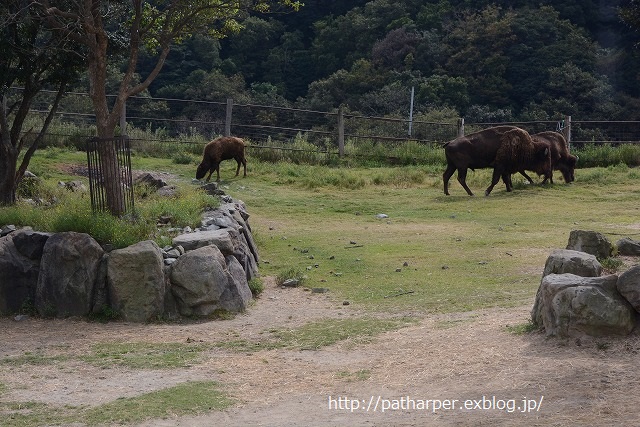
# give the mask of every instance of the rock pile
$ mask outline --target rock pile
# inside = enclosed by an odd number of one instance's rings
[[[603,269],[600,261],[609,258],[615,251],[613,245],[601,233],[579,230],[575,230],[571,232],[567,249],[553,251],[547,260],[532,311],[532,320],[534,324],[544,329],[548,336],[570,337],[618,335],[627,335],[634,329],[640,314],[640,265],[636,265],[619,275],[615,274],[602,275]],[[626,237],[617,243],[617,254],[628,254],[627,248],[640,244]]]
[[[243,203],[225,196],[219,208],[205,213],[201,228],[174,237],[171,247],[160,248],[154,241],[142,241],[123,249],[105,250],[90,235],[74,232],[52,233],[37,232],[27,227],[18,229],[12,226],[2,227],[0,241],[0,314],[7,315],[35,309],[40,316],[50,317],[85,316],[98,313],[108,307],[119,314],[124,321],[145,322],[159,318],[177,318],[181,316],[210,316],[217,311],[240,312],[246,308],[252,297],[248,282],[258,274],[258,253],[248,222],[249,215]]]

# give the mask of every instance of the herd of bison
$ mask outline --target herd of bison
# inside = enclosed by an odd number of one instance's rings
[[[503,125],[489,128],[454,139],[444,145],[447,167],[443,175],[444,193],[449,196],[448,182],[454,172],[458,172],[457,179],[469,195],[474,195],[465,182],[468,169],[494,168],[491,184],[485,191],[485,196],[489,194],[502,177],[508,192],[513,190],[511,175],[520,172],[530,183],[534,182],[525,171],[531,171],[544,177],[543,183],[549,182],[553,183],[553,170],[560,170],[567,184],[573,181],[577,157],[569,153],[568,143],[562,133],[547,131],[531,135],[525,130],[515,126]],[[222,160],[235,159],[237,163],[236,176],[238,176],[241,165],[244,166],[244,176],[246,176],[245,142],[240,138],[229,136],[215,138],[205,146],[202,161],[197,168],[196,179],[201,179],[208,173],[207,181],[209,181],[213,172],[217,172],[217,181],[220,181],[219,167]]]
[[[502,177],[508,192],[513,189],[511,175],[519,172],[532,184],[532,180],[525,171],[531,171],[545,177],[543,183],[549,181],[553,184],[553,170],[560,170],[567,184],[573,181],[577,157],[569,153],[568,143],[561,133],[550,131],[543,132],[531,135],[526,131],[518,127],[505,125],[493,127],[464,136],[459,137],[445,144],[444,148],[447,162],[447,168],[443,174],[444,188],[444,193],[449,196],[448,181],[457,169],[459,182],[469,195],[473,195],[466,183],[467,169],[493,168],[493,174],[491,184],[485,191],[485,195],[489,195],[495,185]]]

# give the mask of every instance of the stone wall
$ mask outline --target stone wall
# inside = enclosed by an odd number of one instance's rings
[[[571,337],[599,337],[611,335],[625,336],[634,331],[640,317],[640,265],[635,265],[620,274],[606,274],[600,262],[609,259],[615,255],[633,257],[640,254],[635,248],[640,247],[640,243],[627,238],[618,241],[615,248],[601,233],[581,230],[573,230],[570,235],[567,249],[554,250],[547,259],[532,311],[532,322],[544,330],[548,336]]]
[[[258,274],[258,253],[248,221],[249,216],[243,203],[226,196],[219,208],[205,213],[201,226],[196,231],[184,233],[174,238],[171,246],[160,248],[154,241],[143,241],[122,249],[106,251],[89,235],[75,232],[53,233],[38,232],[29,228],[3,227],[0,239],[0,316],[35,311],[42,317],[91,316],[109,309],[125,321],[146,322],[157,319],[175,319],[185,316],[210,316],[218,311],[239,312],[246,308],[252,297],[248,282]]]

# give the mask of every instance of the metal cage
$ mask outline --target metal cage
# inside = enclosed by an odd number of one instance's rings
[[[129,138],[125,136],[111,138],[92,138],[87,141],[88,172],[92,207],[92,211],[113,211],[113,206],[109,206],[108,200],[114,200],[118,207],[116,210],[121,214],[133,211],[134,199]],[[106,176],[115,181],[111,187],[105,185]]]

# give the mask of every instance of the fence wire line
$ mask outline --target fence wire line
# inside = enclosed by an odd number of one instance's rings
[[[164,98],[131,97],[127,103],[127,128],[124,133],[134,139],[143,139],[137,134],[144,134],[144,138],[150,142],[203,144],[213,137],[225,134],[229,102]],[[338,151],[340,112],[330,112],[254,104],[232,104],[230,122],[231,134],[245,138],[251,146],[270,147],[276,149],[290,148],[299,138],[321,151]],[[392,117],[379,117],[365,116],[343,112],[343,134],[346,139],[353,141],[367,140],[383,144],[400,144],[412,141],[422,144],[442,144],[458,136],[458,124],[433,122]],[[640,122],[636,121],[573,120],[565,125],[571,129],[571,145],[612,143],[640,143]],[[70,139],[81,139],[95,136],[95,120],[88,94],[73,92],[65,96],[56,115],[57,126],[49,136]],[[491,126],[508,124],[522,127],[532,133],[548,130],[556,130],[562,121],[530,121],[524,122],[489,123],[465,123],[466,134]],[[31,113],[36,119],[47,111],[53,91],[43,91],[37,98]],[[15,87],[9,96],[20,96],[20,90]]]

